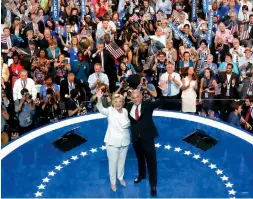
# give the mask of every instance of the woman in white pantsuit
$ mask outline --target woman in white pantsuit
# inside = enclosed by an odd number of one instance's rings
[[[96,106],[100,113],[107,116],[108,122],[108,126],[104,141],[106,143],[107,155],[109,162],[109,170],[111,186],[112,190],[116,192],[116,174],[122,186],[127,186],[123,178],[124,176],[124,167],[127,153],[130,142],[130,130],[129,132],[130,122],[127,110],[123,108],[125,99],[122,95],[115,94],[112,99],[112,106],[108,108],[104,108],[101,101],[103,94],[100,88],[97,92],[97,98],[98,102]]]

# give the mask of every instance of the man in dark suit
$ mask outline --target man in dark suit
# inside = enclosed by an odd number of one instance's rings
[[[69,73],[67,79],[68,80],[62,80],[60,84],[60,92],[61,100],[65,102],[67,102],[70,96],[70,91],[74,89],[76,89],[80,90],[80,85],[81,83],[79,79],[78,81],[75,77],[74,73]]]
[[[146,164],[147,164],[149,176],[149,181],[151,189],[151,195],[153,196],[157,195],[156,184],[157,186],[157,167],[156,152],[154,144],[154,139],[158,134],[157,130],[152,118],[153,111],[159,106],[163,103],[164,99],[163,97],[153,102],[151,101],[143,101],[142,93],[138,90],[133,90],[131,96],[133,103],[128,104],[126,108],[128,109],[129,116],[131,123],[131,129],[133,145],[137,158],[138,162],[138,172],[139,170],[138,177],[134,180],[134,184],[143,181],[141,180],[146,178]]]
[[[28,53],[21,56],[23,57],[21,59],[25,69],[26,70],[30,72],[31,72],[31,64],[34,58],[38,56],[39,51],[36,47],[35,41],[31,40],[30,39],[28,48],[25,48],[24,51],[26,53]]]
[[[1,44],[1,52],[3,56],[4,60],[4,62],[7,62],[8,58],[11,58],[12,54],[16,51],[16,48],[14,47],[18,47],[19,43],[19,42],[16,36],[10,33],[10,28],[6,27],[3,30],[3,32]],[[3,39],[4,38],[6,39]],[[6,41],[3,41],[4,40]]]
[[[61,45],[59,45],[59,46],[61,50],[65,56],[69,56],[69,49],[71,46],[71,41],[73,36],[76,36],[76,33],[71,32],[72,25],[68,23],[66,25],[66,31],[64,31],[62,35],[59,36],[63,39],[61,41]],[[68,46],[70,47],[67,47]]]
[[[98,43],[97,46],[97,50],[94,50],[91,54],[92,63],[91,64],[91,68],[95,68],[93,67],[96,63],[100,63],[102,67],[102,72],[104,72],[108,77],[109,78],[110,92],[114,92],[115,90],[117,78],[115,68],[113,67],[114,61],[112,57],[108,51],[104,48],[104,43]],[[93,73],[93,71],[90,72]]]
[[[239,81],[239,76],[236,74],[232,72],[233,66],[230,62],[229,64],[228,62],[226,70],[227,71],[219,73],[219,81],[221,84],[221,119],[224,121],[226,121],[228,115],[231,111],[231,102],[238,97],[238,94],[237,90]]]
[[[249,21],[245,23],[244,24],[244,31],[248,31],[249,35],[249,38],[245,40],[243,40],[241,41],[241,45],[243,45],[251,48],[253,45],[253,15],[252,13],[249,17]]]

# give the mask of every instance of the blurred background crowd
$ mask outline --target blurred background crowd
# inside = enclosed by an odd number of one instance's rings
[[[86,0],[6,0],[1,2],[1,78],[1,135],[3,145],[35,128],[70,117],[97,111],[95,107],[96,101],[96,89],[101,87],[105,94],[102,99],[103,107],[111,106],[111,98],[114,93],[119,93],[125,96],[126,103],[130,101],[130,97],[132,89],[139,89],[143,91],[144,100],[154,100],[163,95],[166,99],[166,103],[159,109],[185,112],[199,115],[217,120],[222,120],[252,133],[253,117],[252,109],[253,101],[253,59],[252,55],[253,39],[253,21],[252,2],[247,0],[206,0],[202,1],[196,0]]]

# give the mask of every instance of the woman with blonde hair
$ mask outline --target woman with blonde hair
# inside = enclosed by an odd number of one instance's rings
[[[117,190],[116,185],[116,175],[122,186],[127,186],[123,178],[124,176],[124,167],[127,153],[130,142],[130,131],[129,129],[130,125],[130,121],[128,117],[128,112],[124,107],[123,109],[125,100],[123,96],[119,94],[114,94],[112,98],[112,105],[108,108],[104,108],[102,104],[101,98],[102,98],[104,94],[102,89],[98,89],[96,94],[98,101],[96,106],[100,113],[107,116],[108,122],[108,126],[104,141],[106,144],[107,155],[109,163],[109,172],[110,176],[111,188],[114,192]]]

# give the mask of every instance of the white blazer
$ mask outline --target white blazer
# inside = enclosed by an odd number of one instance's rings
[[[97,105],[96,106],[100,113],[107,116],[108,122],[108,126],[104,140],[105,143],[111,146],[118,147],[124,146],[128,146],[130,143],[130,131],[129,129],[130,125],[130,121],[128,117],[128,112],[124,107],[122,113],[120,113],[115,109],[113,107],[105,108],[103,107],[102,103],[97,103]]]

